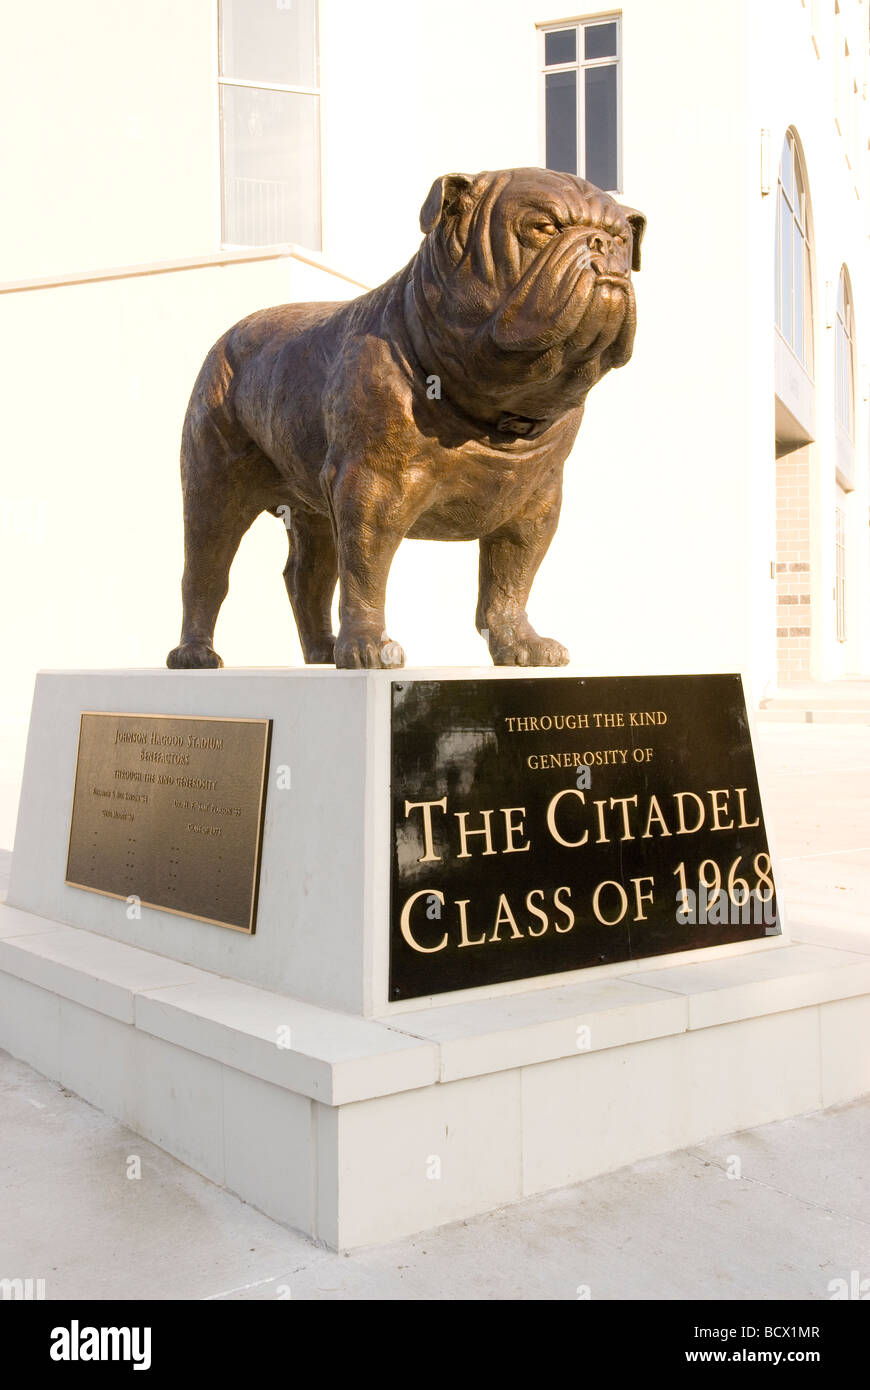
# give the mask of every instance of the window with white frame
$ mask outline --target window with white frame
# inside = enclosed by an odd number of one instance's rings
[[[544,27],[541,32],[545,167],[578,175],[605,190],[615,192],[621,189],[620,45],[621,39],[619,16],[585,19]]]
[[[810,270],[809,211],[805,176],[800,155],[793,132],[789,131],[784,142],[778,181],[776,221],[776,269],[775,302],[776,324],[784,338],[807,371],[811,373],[812,343],[812,306]]]
[[[320,120],[317,0],[219,0],[219,88],[222,185],[221,196],[222,241],[225,245],[254,246],[295,243],[311,249],[321,249]]]
[[[854,441],[854,329],[852,300],[845,267],[840,272],[838,290],[835,331],[836,411],[837,424],[850,441]]]

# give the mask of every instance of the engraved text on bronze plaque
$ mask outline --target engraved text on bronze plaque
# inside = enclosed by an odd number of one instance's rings
[[[84,712],[81,718],[66,879],[68,884],[246,932],[254,932],[271,725],[270,719],[223,718]]]

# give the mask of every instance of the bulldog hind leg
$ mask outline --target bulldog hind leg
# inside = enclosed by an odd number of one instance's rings
[[[336,638],[332,630],[332,603],[338,578],[338,565],[330,517],[295,506],[286,509],[278,508],[284,515],[288,535],[289,553],[284,572],[284,580],[294,615],[305,662],[309,664],[330,664],[334,662]]]
[[[222,667],[223,661],[214,649],[214,631],[219,611],[228,590],[230,568],[243,535],[274,497],[276,478],[274,467],[260,455],[239,458],[229,456],[218,446],[205,447],[184,439],[182,469],[184,500],[185,559],[182,583],[183,617],[180,643],[168,654],[166,664],[171,669],[205,669]]]
[[[480,540],[479,592],[476,627],[486,641],[494,664],[528,667],[552,667],[566,665],[571,658],[567,649],[555,639],[540,636],[528,620],[526,608],[532,583],[557,527],[560,497],[557,493],[554,500],[532,515],[515,520]]]

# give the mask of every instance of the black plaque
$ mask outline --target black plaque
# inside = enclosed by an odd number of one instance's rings
[[[392,874],[390,999],[397,1000],[779,934],[780,927],[741,678],[729,675],[422,681],[394,682],[392,689]]]
[[[81,720],[66,877],[67,884],[252,934],[255,925],[271,723],[269,719],[220,718],[83,712]]]

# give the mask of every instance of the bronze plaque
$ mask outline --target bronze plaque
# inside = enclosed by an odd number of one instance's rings
[[[81,718],[66,879],[67,884],[189,917],[251,934],[255,924],[271,726],[269,719],[223,718],[83,712]]]

